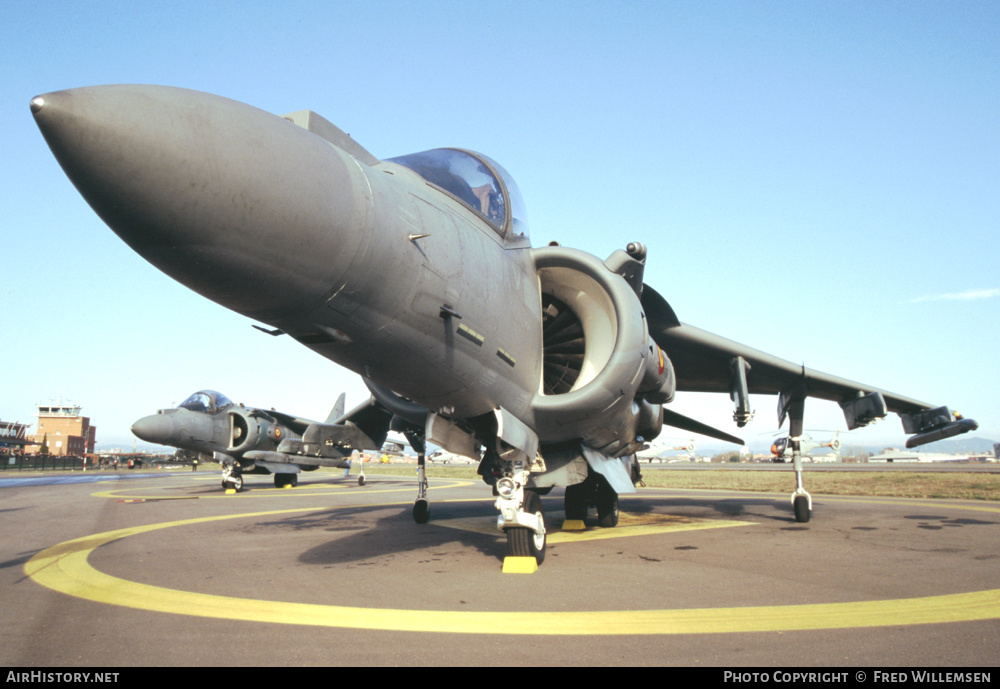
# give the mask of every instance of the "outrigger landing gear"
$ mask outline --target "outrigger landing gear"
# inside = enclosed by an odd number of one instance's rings
[[[428,486],[425,473],[424,454],[420,453],[418,456],[418,495],[415,501],[412,512],[415,523],[422,524],[429,522],[430,509],[427,497],[427,492]]]
[[[806,523],[811,519],[812,501],[810,494],[804,489],[802,474],[802,458],[800,438],[803,432],[804,402],[805,396],[797,391],[790,394],[783,393],[778,407],[789,415],[789,435],[792,446],[792,459],[796,480],[796,487],[791,497],[791,501],[796,522]]]
[[[413,507],[412,513],[415,523],[422,524],[429,522],[430,509],[427,497],[428,485],[426,474],[426,457],[425,453],[426,447],[423,438],[415,433],[405,432],[407,439],[412,447],[418,452],[417,461],[418,494]]]
[[[364,468],[365,461],[364,457],[359,454],[358,459],[360,466],[359,470],[358,483],[359,487],[364,486],[366,482],[366,478]]]

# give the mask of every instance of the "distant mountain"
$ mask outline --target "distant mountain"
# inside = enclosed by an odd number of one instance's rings
[[[959,436],[960,437],[935,442],[915,448],[914,452],[951,454],[993,452],[994,444],[1000,441],[993,440],[988,438]],[[898,449],[905,449],[905,438],[901,438],[896,445],[887,444],[874,446],[861,445],[850,442],[850,435],[841,434],[842,445],[841,454],[847,456],[857,455],[861,453],[877,454],[889,447],[894,447]],[[733,445],[712,445],[707,443],[697,445],[698,454],[702,456],[711,456],[736,449]],[[754,454],[765,454],[770,452],[770,443],[765,444],[753,443],[749,447]]]
[[[997,441],[990,439],[975,437],[960,436],[955,438],[931,443],[915,448],[917,452],[923,452],[946,453],[952,454],[961,453],[971,453],[992,452]]]
[[[105,452],[131,452],[161,454],[172,454],[175,450],[175,448],[134,441],[122,442],[111,441],[97,443],[94,450],[98,453]]]

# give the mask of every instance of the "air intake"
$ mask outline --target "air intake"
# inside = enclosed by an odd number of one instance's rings
[[[585,336],[582,324],[574,312],[563,302],[546,293],[542,299],[543,361],[543,390],[546,395],[562,394],[570,391],[578,378],[582,369],[585,352]]]

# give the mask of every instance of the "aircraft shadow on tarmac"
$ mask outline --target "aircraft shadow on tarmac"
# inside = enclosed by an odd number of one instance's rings
[[[297,516],[279,518],[256,524],[257,528],[282,531],[323,531],[339,534],[335,538],[303,552],[298,559],[303,564],[326,566],[353,563],[453,544],[468,552],[478,552],[502,561],[506,553],[504,535],[498,530],[493,534],[453,527],[454,523],[463,520],[494,521],[491,501],[481,499],[464,502],[441,502],[433,504],[431,521],[422,525],[413,523],[410,506],[348,506]],[[635,517],[683,515],[695,521],[730,520],[737,518],[795,524],[790,505],[775,505],[775,498],[732,497],[720,498],[681,498],[646,496],[641,499],[629,499],[622,512]],[[550,532],[559,532],[563,519],[563,495],[554,493],[543,501]],[[589,528],[596,527],[596,516],[592,512],[587,522]]]
[[[37,554],[41,550],[35,550],[27,552],[27,553],[5,561],[0,562],[0,569],[4,569],[17,567],[21,567]]]
[[[796,522],[792,508],[787,499],[768,496],[728,495],[724,497],[716,496],[699,496],[695,495],[682,497],[662,496],[653,496],[640,494],[641,499],[631,499],[623,504],[623,509],[637,515],[655,512],[682,512],[687,516],[704,519],[716,519],[751,518],[763,521]],[[803,524],[802,529],[809,528]]]
[[[999,522],[965,518],[956,518],[939,515],[918,515],[920,514],[903,517],[906,519],[919,521],[917,528],[929,530],[939,530],[951,527],[951,528],[975,525],[995,525]]]
[[[488,525],[494,513],[490,499],[433,502],[431,520],[426,524],[414,524],[410,504],[342,506],[298,515],[284,515],[256,523],[249,529],[279,536],[296,532],[329,533],[331,538],[303,551],[297,558],[301,564],[324,566],[360,563],[381,558],[442,548],[480,554],[502,561],[506,553],[504,535],[498,530],[492,533]],[[811,526],[797,523],[789,501],[770,495],[689,495],[681,496],[642,494],[623,501],[622,514],[637,518],[677,516],[694,521],[713,521],[740,520],[774,524],[782,531],[809,530]],[[919,513],[902,517],[920,522],[917,528],[935,530],[972,525],[994,525],[999,522]],[[550,533],[559,532],[563,518],[563,494],[555,490],[543,503]],[[479,521],[487,528],[479,531],[454,527],[458,521]],[[281,490],[267,484],[249,484],[245,492],[258,491],[262,493]],[[379,486],[410,486],[412,482],[379,480]],[[587,523],[590,529],[597,525],[592,512]],[[317,488],[332,485],[329,481],[312,484]],[[208,488],[205,492],[217,494],[218,488]],[[358,487],[352,480],[344,487]],[[875,527],[853,526],[866,531]]]
[[[337,565],[456,544],[464,551],[476,552],[502,560],[506,552],[504,536],[498,531],[493,535],[450,528],[434,521],[483,517],[494,517],[491,503],[482,501],[471,501],[467,503],[443,503],[434,505],[431,521],[426,524],[414,524],[410,507],[382,506],[345,507],[296,517],[287,517],[259,524],[262,527],[275,527],[294,531],[305,530],[338,533],[339,537],[305,551],[299,557],[300,563],[312,565]],[[381,514],[372,521],[372,514]]]

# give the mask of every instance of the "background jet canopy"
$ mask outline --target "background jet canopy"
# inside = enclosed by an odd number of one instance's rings
[[[458,149],[433,149],[426,151],[389,159],[389,161],[411,169],[424,179],[446,191],[469,207],[485,219],[502,235],[511,227],[515,236],[527,237],[527,223],[522,199],[517,185],[506,171],[496,162],[484,155]]]
[[[215,391],[207,390],[194,393],[178,406],[181,408],[187,409],[191,411],[211,413],[232,405],[231,400],[224,395]]]

